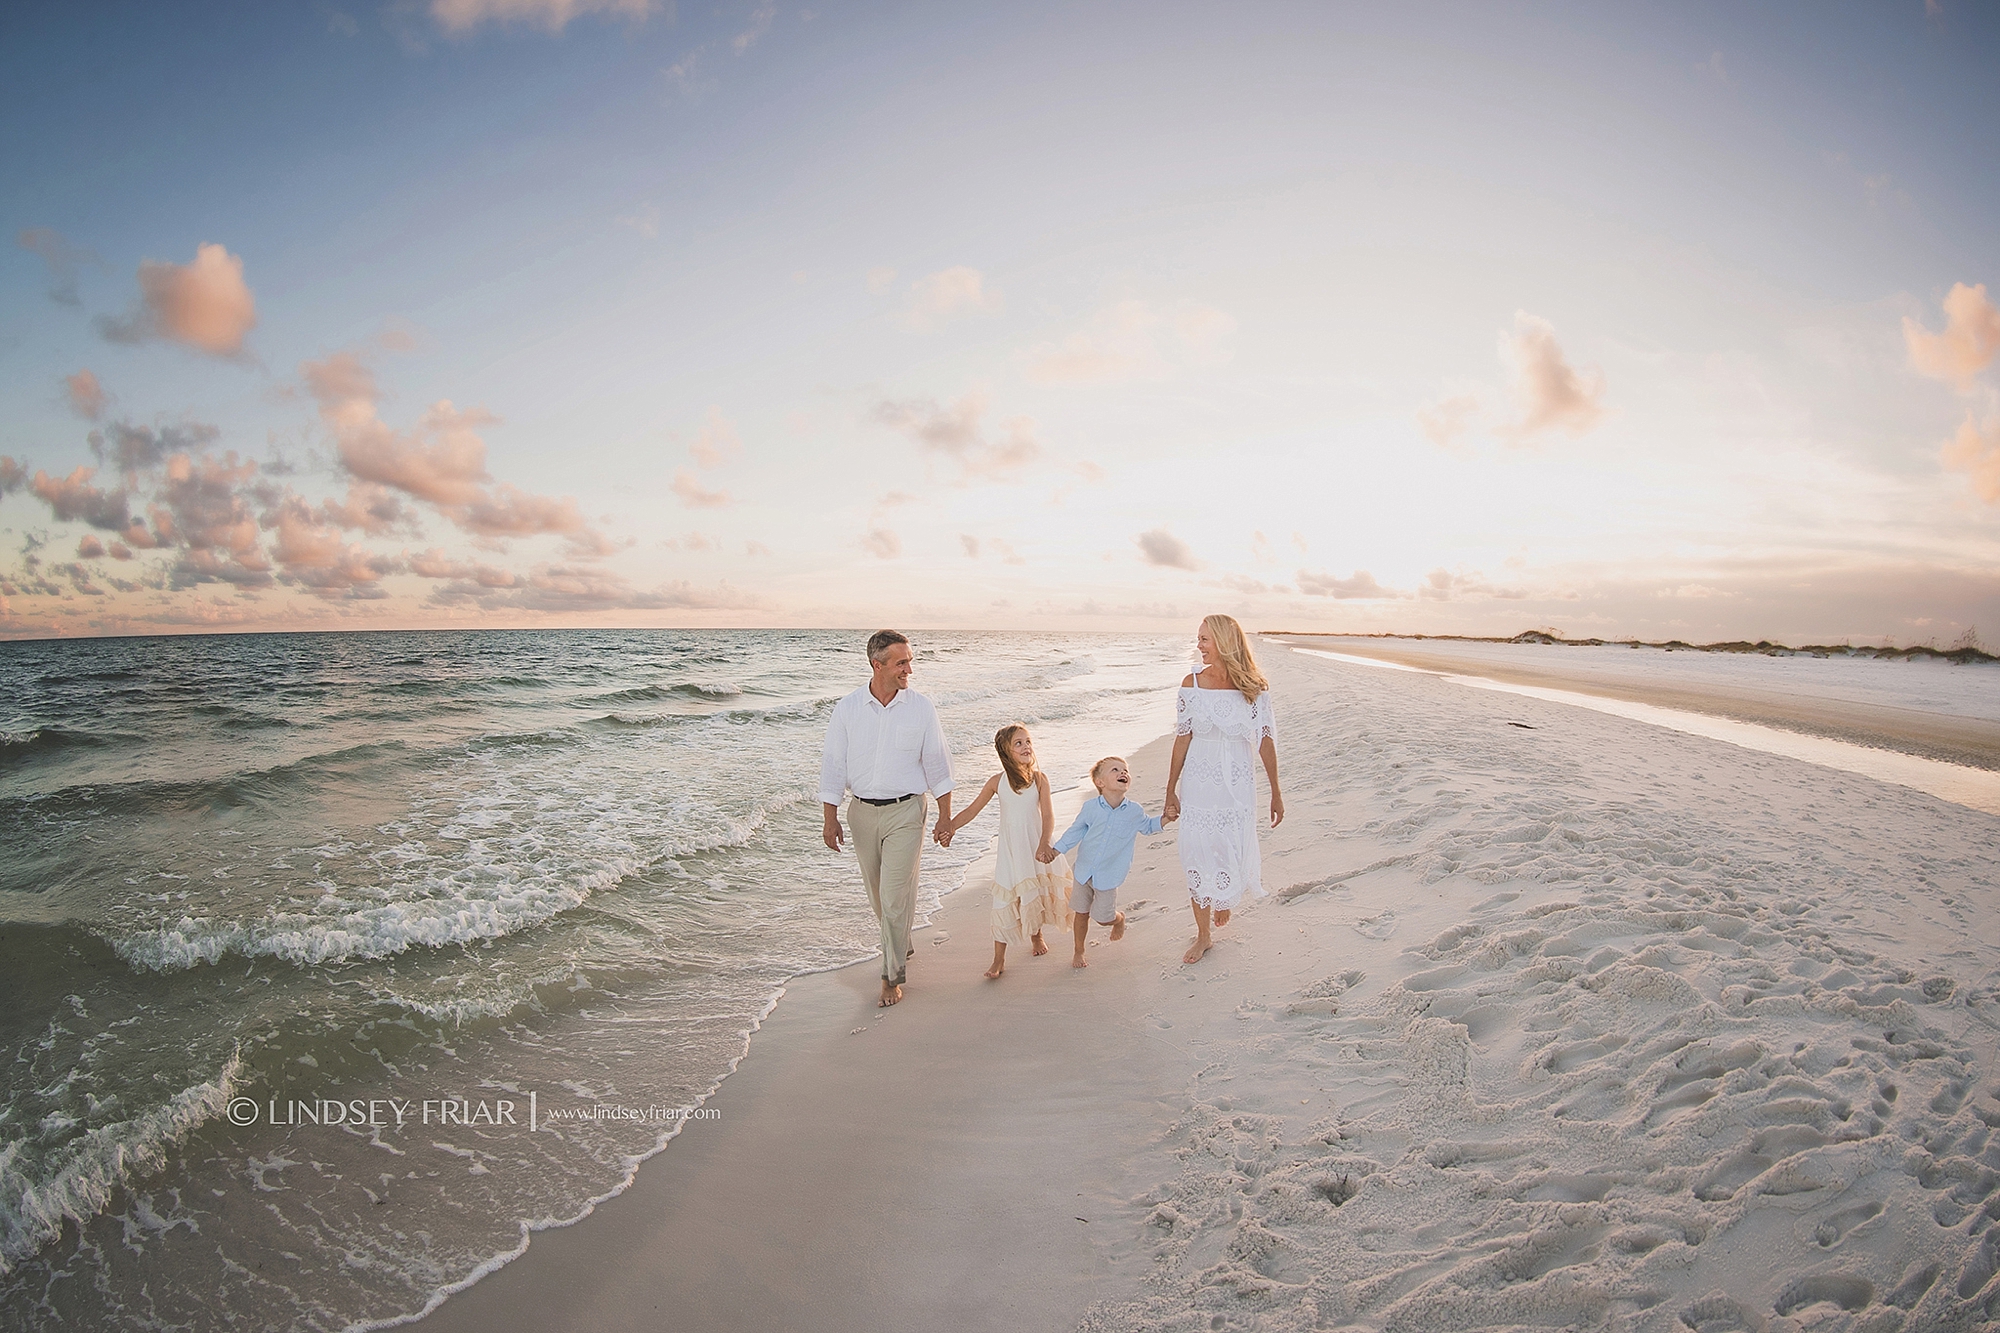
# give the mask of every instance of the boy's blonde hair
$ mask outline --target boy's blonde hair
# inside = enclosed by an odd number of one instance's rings
[[[1013,791],[1018,792],[1025,790],[1034,780],[1033,769],[1022,771],[1011,753],[1011,743],[1017,733],[1027,735],[1027,730],[1023,724],[1014,723],[1002,727],[995,735],[994,742],[1002,768]]]
[[[1107,765],[1115,762],[1121,764],[1126,762],[1122,756],[1111,755],[1103,757],[1095,763],[1090,771],[1090,776],[1094,785],[1098,781],[1101,770]]]
[[[1214,642],[1217,655],[1233,688],[1241,692],[1247,701],[1255,702],[1257,696],[1268,688],[1268,682],[1257,666],[1246,637],[1235,618],[1224,614],[1211,614],[1202,623]]]

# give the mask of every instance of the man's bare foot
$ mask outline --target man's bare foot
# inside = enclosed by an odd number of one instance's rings
[[[1122,938],[1126,928],[1126,920],[1124,912],[1118,911],[1115,916],[1109,934],[1109,938],[1114,941]]]
[[[1212,940],[1206,935],[1201,935],[1194,940],[1184,955],[1183,962],[1187,964],[1192,964],[1198,962],[1212,946]]]
[[[903,996],[902,986],[884,980],[882,984],[881,996],[878,1002],[878,1007],[889,1007],[899,1003]]]
[[[1079,951],[1074,956],[1072,962],[1072,968],[1086,968],[1089,964],[1087,959],[1083,952]]]
[[[1227,924],[1231,914],[1231,909],[1215,909],[1213,916],[1213,925],[1219,927]]]
[[[1049,950],[1041,935],[1037,932],[1031,938],[1033,956],[1045,955]]]

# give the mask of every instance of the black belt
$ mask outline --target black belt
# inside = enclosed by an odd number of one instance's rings
[[[880,799],[861,797],[856,794],[855,799],[874,807],[882,807],[895,805],[916,798],[916,792],[893,798]]]

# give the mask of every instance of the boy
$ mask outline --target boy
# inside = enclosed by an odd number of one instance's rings
[[[1099,760],[1090,773],[1099,795],[1083,805],[1071,827],[1052,846],[1037,854],[1044,864],[1081,843],[1073,874],[1074,885],[1070,905],[1074,915],[1074,969],[1089,966],[1084,952],[1091,920],[1111,926],[1110,939],[1121,939],[1125,929],[1125,915],[1115,907],[1116,891],[1130,870],[1135,836],[1157,834],[1164,827],[1163,819],[1147,816],[1137,803],[1125,801],[1131,779],[1124,759],[1113,756]]]

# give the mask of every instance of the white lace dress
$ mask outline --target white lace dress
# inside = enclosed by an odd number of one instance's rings
[[[1266,691],[1250,702],[1237,690],[1183,686],[1178,693],[1176,735],[1192,736],[1177,789],[1180,805],[1177,840],[1191,898],[1198,905],[1227,910],[1247,896],[1263,897],[1257,832],[1256,781],[1261,740],[1275,735],[1270,696]]]

